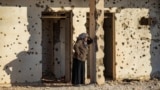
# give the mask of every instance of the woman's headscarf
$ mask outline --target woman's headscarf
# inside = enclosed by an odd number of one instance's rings
[[[89,36],[88,35],[87,33],[81,33],[78,37],[78,39],[83,39]]]
[[[80,40],[83,40],[84,47],[85,45],[86,49],[88,45],[86,40],[85,42],[83,39],[89,36],[88,35],[87,33],[81,33],[78,37],[77,39]]]

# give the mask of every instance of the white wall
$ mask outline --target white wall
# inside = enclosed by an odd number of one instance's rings
[[[40,80],[42,76],[42,49],[41,45],[42,37],[41,39],[42,34],[41,17],[41,12],[45,10],[46,6],[47,5],[53,9],[54,11],[63,10],[73,10],[73,21],[74,33],[73,37],[74,41],[76,41],[76,37],[82,32],[86,32],[85,24],[86,22],[86,12],[89,10],[87,6],[89,2],[85,1],[77,0],[72,0],[72,2],[71,2],[64,0],[55,0],[53,3],[52,0],[48,1],[44,0],[34,0],[30,1],[22,0],[0,0],[0,50],[0,79],[0,83],[14,83],[18,82],[22,83],[27,82],[40,82]]]
[[[34,0],[30,1],[26,0],[0,0],[0,73],[0,83],[31,82],[39,82],[41,78],[42,74],[42,56],[41,37],[42,33],[41,21],[40,16],[41,18],[41,12],[45,10],[46,5],[50,6],[54,11],[63,10],[73,10],[73,26],[74,30],[73,39],[75,41],[77,36],[82,32],[86,32],[85,22],[86,24],[86,14],[89,10],[88,5],[88,0],[72,0],[72,2],[65,0],[54,0],[54,2],[45,0]],[[150,74],[156,72],[160,70],[159,59],[160,54],[159,49],[160,44],[159,41],[159,27],[160,29],[159,18],[160,20],[159,13],[160,13],[158,5],[159,1],[157,0],[150,0],[149,2],[140,0],[105,0],[105,10],[115,13],[115,18],[116,44],[116,78],[149,78]],[[155,26],[141,26],[138,22],[142,16],[156,18],[157,22]],[[97,59],[103,60],[104,53],[103,53],[101,49],[97,54]],[[103,38],[98,40],[99,46],[99,50],[103,45]],[[104,32],[97,32],[97,37],[102,37]]]
[[[114,12],[116,20],[115,19],[116,43],[115,41],[116,47],[116,64],[115,62],[116,68],[116,78],[119,79],[126,79],[124,78],[133,79],[149,79],[151,75],[155,75],[151,73],[156,73],[160,71],[159,50],[159,30],[160,26],[159,21],[160,23],[160,18],[159,13],[160,15],[159,7],[158,7],[160,2],[157,0],[148,1],[136,0],[129,1],[127,0],[122,0],[110,1],[106,0],[105,6],[106,8],[105,9],[111,12]],[[142,17],[146,17],[152,18],[156,21],[156,25],[141,25],[140,26],[139,21]]]

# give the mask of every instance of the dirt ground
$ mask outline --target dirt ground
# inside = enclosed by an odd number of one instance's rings
[[[143,81],[129,80],[125,80],[123,81],[106,81],[106,83],[102,85],[92,84],[77,86],[73,86],[69,84],[67,85],[59,84],[57,85],[48,83],[46,84],[42,83],[44,84],[36,84],[28,85],[30,84],[25,85],[11,86],[0,86],[0,90],[160,90],[160,80],[155,80]]]

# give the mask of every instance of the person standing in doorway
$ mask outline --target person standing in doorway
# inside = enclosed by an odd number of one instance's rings
[[[77,40],[74,46],[74,51],[75,51],[73,56],[73,60],[72,75],[72,83],[73,85],[77,85],[84,84],[85,82],[85,62],[87,59],[88,47],[89,43],[90,45],[93,41],[94,40],[90,38],[87,33],[81,33],[77,39]]]

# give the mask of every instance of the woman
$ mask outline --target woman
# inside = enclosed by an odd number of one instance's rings
[[[85,62],[87,59],[88,45],[92,43],[94,41],[87,35],[89,34],[83,33],[82,34],[81,33],[77,39],[76,44],[75,42],[74,48],[75,52],[73,56],[73,60],[72,75],[72,84],[75,85],[84,84],[85,82]]]

